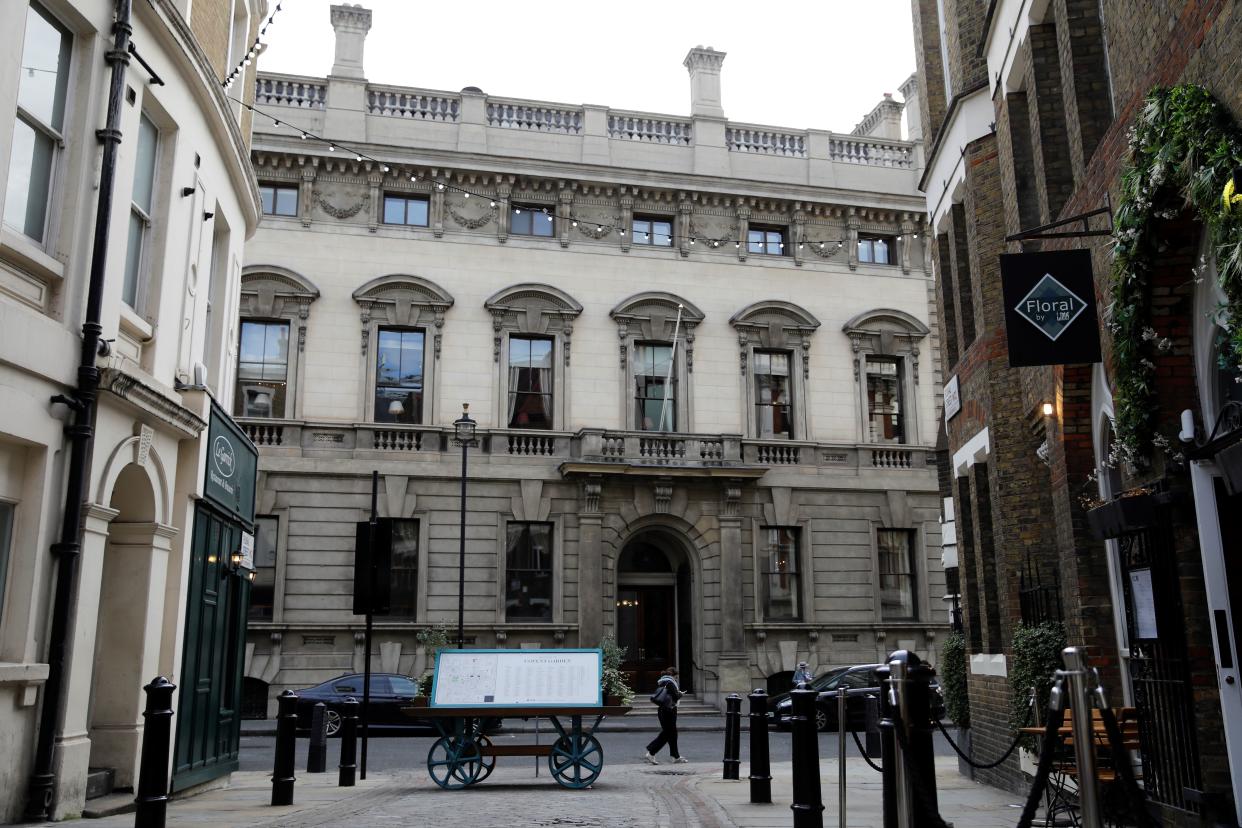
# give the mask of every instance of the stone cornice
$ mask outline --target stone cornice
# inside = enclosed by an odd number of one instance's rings
[[[136,408],[157,418],[187,438],[197,437],[208,425],[194,412],[182,406],[136,376],[114,368],[103,368],[101,372],[101,388],[126,401]]]

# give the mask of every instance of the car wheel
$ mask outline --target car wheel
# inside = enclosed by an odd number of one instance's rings
[[[326,709],[324,719],[326,727],[326,736],[331,737],[337,735],[341,729],[342,717],[338,710],[331,709]]]
[[[817,730],[821,731],[826,731],[830,729],[831,720],[826,711],[821,708],[817,708],[815,715]]]

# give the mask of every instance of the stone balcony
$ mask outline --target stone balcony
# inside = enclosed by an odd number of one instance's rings
[[[538,469],[540,474],[580,475],[584,474],[756,478],[769,474],[852,476],[896,474],[927,476],[934,461],[932,448],[916,446],[743,439],[739,435],[663,433],[585,429],[575,432],[562,432],[480,428],[472,461],[527,474]],[[373,463],[396,460],[435,464],[445,462],[445,467],[430,473],[456,474],[459,450],[452,442],[452,427],[324,423],[295,420],[237,419],[264,458],[333,458]]]
[[[501,156],[543,163],[571,163],[689,175],[714,175],[757,182],[847,189],[914,197],[921,157],[917,143],[894,139],[748,124],[704,117],[695,118],[619,110],[593,105],[574,105],[496,97],[468,88],[459,93],[263,72],[256,79],[255,107],[282,123],[278,128],[263,118],[255,120],[256,148],[298,145],[296,130],[305,130],[325,138],[418,151],[432,161],[446,152]]]

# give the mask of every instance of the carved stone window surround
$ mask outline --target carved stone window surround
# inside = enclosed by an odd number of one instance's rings
[[[615,306],[609,314],[618,324],[621,422],[626,430],[639,430],[635,401],[634,375],[635,345],[641,342],[673,342],[678,306],[683,307],[675,359],[676,382],[675,391],[677,432],[690,432],[694,431],[693,392],[692,385],[695,329],[703,320],[705,314],[689,301],[670,293],[652,291],[633,295]]]
[[[756,393],[754,374],[751,368],[755,349],[790,352],[793,433],[792,439],[802,440],[809,439],[810,430],[806,402],[808,391],[811,338],[822,323],[808,311],[792,303],[776,300],[768,300],[755,303],[737,312],[730,320],[738,335],[742,388],[742,410],[743,434],[752,440],[759,437],[755,419]]]
[[[499,428],[508,427],[509,336],[514,334],[551,337],[553,342],[553,430],[565,430],[570,418],[569,402],[570,374],[574,321],[583,311],[582,305],[567,293],[550,285],[535,283],[522,283],[505,288],[487,299],[484,305],[492,317],[493,335],[493,358],[497,367],[493,377],[494,421]]]
[[[374,394],[376,371],[374,352],[369,343],[376,341],[380,326],[424,330],[423,424],[434,424],[437,418],[440,380],[439,364],[445,315],[454,302],[453,297],[436,283],[417,276],[402,274],[392,274],[369,281],[352,294],[360,309],[362,377],[366,378],[360,389],[359,411],[364,422],[374,422]]]
[[[238,332],[242,321],[285,321],[290,324],[291,342],[285,392],[286,404],[285,419],[297,419],[302,412],[298,393],[304,378],[304,365],[301,356],[304,350],[310,306],[319,296],[319,290],[308,279],[289,269],[274,265],[249,265],[242,270]],[[232,338],[234,350],[237,346],[236,331]],[[236,362],[237,353],[231,355]]]
[[[842,330],[849,337],[853,359],[855,384],[858,391],[858,442],[866,442],[868,420],[865,365],[868,356],[880,356],[896,358],[901,365],[905,439],[906,444],[918,444],[920,412],[918,402],[920,343],[929,333],[928,326],[913,316],[901,310],[881,308],[871,310],[858,315],[846,322]]]

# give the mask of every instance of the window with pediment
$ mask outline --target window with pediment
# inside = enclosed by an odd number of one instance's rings
[[[692,381],[695,330],[705,317],[698,308],[683,298],[664,292],[647,292],[632,296],[617,305],[610,313],[618,327],[622,397],[621,422],[626,430],[691,432],[694,428]]]
[[[809,439],[809,425],[805,402],[809,377],[811,338],[820,325],[819,321],[805,309],[791,303],[773,300],[755,303],[735,314],[730,321],[738,334],[743,391],[743,433],[751,439]]]
[[[302,358],[310,307],[319,295],[318,289],[306,278],[288,269],[270,265],[253,265],[244,269],[242,277],[238,335],[238,361],[233,409],[235,416],[283,419],[297,419],[301,405],[297,393],[304,373]]]
[[[436,420],[442,331],[447,310],[453,305],[453,297],[432,281],[412,275],[395,274],[373,279],[354,292],[353,297],[360,309],[362,370],[365,377],[360,404],[363,419],[368,422],[415,424],[434,424]]]
[[[495,371],[493,385],[495,405],[494,422],[501,427],[520,429],[565,430],[569,421],[568,395],[574,322],[582,311],[582,305],[565,292],[546,284],[524,283],[504,288],[483,303],[493,319]]]
[[[844,325],[843,331],[850,339],[854,365],[854,377],[858,392],[858,432],[860,442],[908,444],[919,441],[919,419],[916,405],[919,376],[920,344],[930,331],[925,324],[906,312],[892,309],[875,309],[854,317]]]

